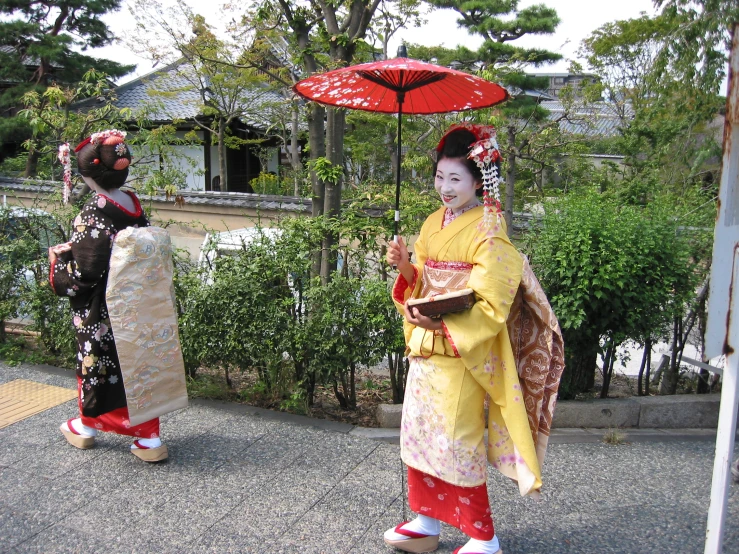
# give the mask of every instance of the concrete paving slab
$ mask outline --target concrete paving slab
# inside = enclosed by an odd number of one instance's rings
[[[401,470],[398,446],[355,433],[324,428],[207,404],[196,404],[163,420],[162,430],[172,456],[168,463],[148,466],[128,453],[129,439],[103,434],[96,449],[80,452],[65,443],[57,428],[66,413],[74,414],[76,407],[72,401],[50,416],[41,413],[9,427],[25,426],[12,433],[16,440],[0,440],[0,552],[201,553],[265,553],[388,554],[381,535],[402,518]],[[647,552],[665,553],[700,552],[704,538],[714,447],[710,434],[657,429],[638,433],[628,430],[625,445],[602,444],[604,430],[580,429],[554,432],[544,467],[544,488],[541,502],[521,498],[514,483],[490,469],[489,490],[497,532],[506,553],[585,554]],[[439,553],[448,554],[467,540],[460,532],[444,524]],[[739,526],[727,526],[725,552],[739,552]],[[739,517],[739,486],[731,486],[728,522]],[[61,379],[65,377],[27,369],[24,378]],[[97,522],[91,514],[115,514],[114,521]]]
[[[16,545],[21,543],[31,538],[48,526],[48,522],[38,518],[31,514],[5,504],[4,502],[0,501],[0,551],[5,552],[9,551]]]
[[[24,542],[19,546],[10,550],[10,554],[66,554],[78,552],[91,553],[101,553],[106,552],[104,542],[97,536],[88,534],[78,529],[71,528],[58,524],[49,527]]]

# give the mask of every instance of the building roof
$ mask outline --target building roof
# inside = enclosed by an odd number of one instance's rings
[[[607,102],[597,102],[575,111],[570,118],[560,120],[560,129],[565,132],[593,137],[610,137],[618,135],[623,121],[619,115],[615,105]],[[560,101],[542,101],[541,106],[550,112],[549,119],[554,119],[564,114],[565,108]],[[634,116],[630,105],[625,105],[625,119],[630,119]]]
[[[193,87],[192,81],[187,79],[182,73],[181,60],[163,68],[156,70],[137,78],[114,89],[116,98],[114,105],[119,108],[128,108],[135,112],[147,108],[154,111],[147,115],[153,122],[167,122],[175,120],[190,120],[201,114],[199,108],[202,103],[201,92]],[[243,90],[243,102],[252,108],[251,111],[255,113],[259,111],[254,109],[254,102],[264,105],[283,102],[284,96],[266,87]],[[266,130],[268,126],[267,121],[251,117],[242,119],[242,123],[256,130]],[[89,106],[97,100],[91,99],[77,104],[83,108]]]
[[[574,78],[591,77],[595,78],[598,77],[596,74],[590,73],[581,73],[559,72],[530,72],[529,75],[536,77],[570,77]]]

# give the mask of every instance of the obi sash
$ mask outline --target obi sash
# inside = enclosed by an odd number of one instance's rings
[[[126,396],[130,425],[137,425],[188,405],[184,363],[179,337],[173,285],[172,249],[168,231],[157,227],[130,227],[118,232],[113,243],[106,293],[106,301],[119,359]]]
[[[467,287],[473,265],[465,262],[439,262],[431,260],[427,260],[423,268],[420,298],[425,298],[458,291]]]

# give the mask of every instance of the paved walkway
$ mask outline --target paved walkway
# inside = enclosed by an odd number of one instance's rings
[[[385,441],[366,437],[373,433],[343,425],[270,413],[247,407],[201,402],[162,419],[163,436],[171,451],[168,464],[146,465],[129,454],[127,439],[103,434],[94,449],[80,452],[67,444],[58,430],[59,423],[77,414],[73,400],[0,430],[0,552],[169,553],[391,553],[380,538],[384,530],[400,521],[402,508],[399,450],[388,435]],[[497,533],[506,554],[609,553],[702,553],[713,457],[713,439],[707,432],[667,432],[633,433],[628,444],[613,447],[600,442],[600,431],[561,430],[553,438],[544,470],[545,489],[540,503],[519,497],[515,486],[491,470],[490,488]],[[11,368],[0,364],[0,384],[19,378],[68,387],[74,384],[67,374],[30,367]],[[739,487],[732,488],[724,553],[739,552]],[[448,554],[465,541],[460,532],[444,526],[439,553]]]

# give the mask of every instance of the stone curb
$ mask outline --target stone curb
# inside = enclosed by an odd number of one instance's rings
[[[559,401],[555,409],[552,428],[585,428],[606,429],[610,428],[673,429],[713,429],[717,428],[720,399],[720,394],[708,395],[679,395],[652,397],[634,397],[622,399],[611,399],[579,401]],[[382,428],[400,428],[402,405],[382,404],[377,408],[377,419]]]
[[[714,437],[718,419],[720,394],[706,395],[685,395],[578,401],[559,401],[555,410],[552,438],[556,435],[568,436],[576,442],[602,440],[602,434],[598,429],[641,429],[645,441],[650,437],[664,437],[675,429],[678,437]],[[190,399],[191,405],[201,405],[234,413],[248,415],[336,432],[355,435],[390,443],[398,443],[402,405],[382,404],[378,406],[377,415],[380,428],[366,428],[344,423],[265,409],[248,405],[207,399]],[[47,365],[28,365],[32,369],[45,373],[75,379],[72,371]],[[589,434],[581,434],[580,430],[594,430]],[[635,437],[634,433],[629,432],[629,439]]]

